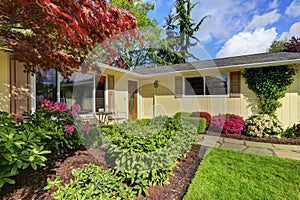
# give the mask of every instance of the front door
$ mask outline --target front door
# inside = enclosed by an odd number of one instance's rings
[[[137,99],[138,83],[135,81],[128,80],[128,103],[129,119],[134,120],[138,119],[137,118]]]

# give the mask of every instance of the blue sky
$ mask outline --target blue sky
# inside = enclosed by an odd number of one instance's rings
[[[203,16],[210,15],[205,21],[197,34],[198,39],[202,42],[198,47],[192,50],[201,59],[207,59],[242,55],[267,52],[266,51],[274,40],[278,40],[289,39],[292,35],[300,36],[300,0],[199,0],[198,6],[192,11],[192,17],[197,23]],[[151,17],[156,18],[162,24],[164,19],[168,14],[171,9],[174,9],[174,4],[175,0],[144,0],[142,1],[154,2],[156,6],[154,10],[149,13]],[[196,2],[195,0],[191,2]]]

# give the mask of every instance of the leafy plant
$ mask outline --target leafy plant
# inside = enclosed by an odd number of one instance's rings
[[[205,117],[200,117],[194,114],[187,112],[177,112],[173,117],[177,122],[178,123],[186,123],[195,127],[196,128],[198,133],[204,133],[206,128],[207,121]]]
[[[168,183],[168,176],[172,175],[172,171],[176,164],[176,160],[184,155],[189,149],[196,136],[197,132],[196,128],[187,123],[180,123],[176,118],[158,117],[148,123],[130,122],[120,125],[115,125],[102,128],[102,133],[110,139],[109,155],[112,161],[111,166],[115,168],[115,173],[119,178],[119,180],[128,184],[139,194],[148,194],[148,187],[157,184],[164,184]]]
[[[283,134],[283,129],[281,124],[277,118],[276,116],[263,114],[257,114],[249,117],[245,122],[245,128],[244,130],[246,135],[261,137],[270,137],[268,136],[277,137],[281,137],[282,132]]]
[[[198,117],[207,119],[206,120],[206,129],[208,129],[210,124],[211,118],[212,118],[211,115],[207,112],[194,112],[190,115],[193,117]]]
[[[81,143],[80,138],[75,127],[74,120],[80,110],[80,106],[76,104],[72,105],[71,109],[67,109],[67,105],[62,102],[52,102],[48,100],[43,100],[41,103],[41,107],[32,113],[26,113],[27,123],[32,125],[32,126],[41,128],[50,137],[43,138],[43,145],[49,150],[56,154],[61,154],[73,149],[80,147]],[[80,129],[83,127],[79,127]]]
[[[39,128],[40,127],[35,127],[30,124],[24,122],[23,116],[14,116],[9,114],[5,112],[0,112],[0,166],[1,170],[0,175],[0,189],[6,183],[13,184],[16,182],[11,177],[18,174],[20,170],[26,169],[27,167],[31,167],[36,170],[38,166],[45,166],[44,162],[46,161],[46,157],[44,155],[52,152],[45,150],[45,148],[42,144],[42,140],[49,137],[46,132]]]
[[[68,200],[79,199],[88,199],[92,200],[97,199],[122,199],[126,200],[130,199],[134,199],[134,193],[131,188],[126,185],[122,184],[113,173],[113,171],[109,169],[104,170],[103,166],[98,166],[92,163],[84,165],[84,168],[79,168],[72,170],[73,177],[75,178],[70,180],[70,183],[66,184],[63,184],[58,175],[55,180],[47,179],[48,185],[43,190],[48,190],[54,188],[58,189],[51,195],[56,199],[64,199]]]
[[[295,75],[295,70],[290,67],[281,65],[283,66],[277,66],[257,68],[250,68],[246,69],[242,74],[245,79],[248,85],[249,89],[253,90],[257,96],[257,105],[260,113],[265,114],[274,115],[277,108],[281,107],[282,105],[278,100],[284,97],[288,86],[292,84],[293,80],[293,76]]]
[[[300,124],[293,124],[293,125],[289,127],[283,132],[283,136],[286,137],[299,137],[300,135]]]

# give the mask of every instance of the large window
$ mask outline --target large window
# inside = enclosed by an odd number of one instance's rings
[[[185,78],[185,95],[190,96],[196,95],[200,96],[213,95],[228,95],[228,79],[226,74],[221,74],[223,75],[214,76],[194,77],[189,78]]]
[[[91,112],[93,112],[94,104],[94,90],[95,86],[94,81],[94,75],[92,74],[83,74],[79,72],[74,72],[68,81],[67,79],[64,79],[61,75],[60,80],[60,101],[64,102],[69,106],[75,103],[81,105],[81,107],[82,111]]]

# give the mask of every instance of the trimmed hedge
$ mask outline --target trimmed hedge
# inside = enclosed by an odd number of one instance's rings
[[[186,123],[193,126],[197,128],[197,133],[204,133],[206,129],[207,123],[207,122],[206,118],[198,117],[193,117],[191,113],[187,112],[179,112],[175,114],[173,118],[179,120],[180,123]]]

